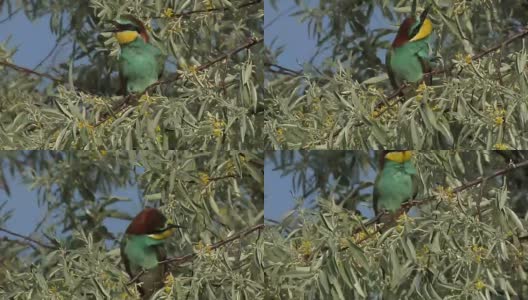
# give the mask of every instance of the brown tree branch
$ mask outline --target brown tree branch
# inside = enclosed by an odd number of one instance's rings
[[[284,67],[280,65],[266,62],[265,61],[264,66],[268,67],[268,70],[271,72],[285,75],[294,76],[298,76],[302,75],[302,71],[297,71]]]
[[[257,230],[261,230],[266,226],[263,224],[260,224],[253,226],[244,231],[238,233],[224,240],[218,242],[206,247],[210,250],[214,250],[219,248],[226,244],[231,242],[242,238],[252,232]],[[192,259],[198,255],[195,253],[191,253],[186,255],[167,259],[157,263],[159,264],[176,263],[181,263]],[[128,286],[134,282],[146,271],[142,270],[131,279],[127,284]]]
[[[174,77],[175,78],[155,82],[146,88],[142,93],[130,95],[126,96],[121,103],[119,103],[108,113],[102,116],[104,117],[92,126],[96,127],[108,120],[111,116],[123,111],[136,101],[143,95],[149,91],[152,91],[154,87],[163,84],[171,83],[176,81],[183,76],[181,72]],[[216,58],[209,62],[199,66],[194,71],[199,72],[210,67],[210,66],[215,64],[242,51],[243,50],[248,49],[259,43],[263,42],[263,38],[250,38],[250,41],[234,49],[227,53]]]
[[[458,193],[465,190],[496,177],[504,175],[514,170],[521,168],[528,167],[528,160],[525,160],[518,163],[511,163],[505,168],[497,171],[490,175],[486,176],[481,176],[465,184],[459,186],[453,189],[453,193]],[[403,205],[401,209],[406,210],[414,206],[419,206],[427,203],[432,200],[436,199],[436,196],[430,196],[421,199],[413,200]],[[362,227],[358,228],[354,231],[354,234],[358,233],[364,230],[365,227],[375,224],[386,212],[380,212],[380,213],[365,223],[364,222]]]
[[[26,236],[16,233],[6,229],[0,227],[0,231],[2,231],[12,235],[23,239],[30,242],[38,245],[45,248],[50,249],[56,249],[55,247],[48,245],[38,241]]]
[[[490,48],[476,55],[472,56],[471,60],[477,60],[507,45],[520,38],[522,38],[528,35],[528,28],[525,29]],[[390,100],[397,97],[402,90],[406,87],[406,84],[403,84],[395,91],[386,98],[385,98],[376,105],[376,109],[380,108],[385,104],[386,108],[379,113],[378,117],[384,113],[390,108],[400,101],[394,101],[391,103],[387,102]],[[424,76],[437,74],[448,73],[456,66],[452,64],[449,68],[434,70],[428,73],[425,73]],[[364,124],[363,122],[358,122],[358,126]]]
[[[3,65],[7,67],[23,73],[29,74],[36,75],[40,77],[44,77],[49,79],[55,82],[65,84],[65,81],[61,79],[48,74],[39,72],[20,66],[10,63],[4,60],[5,61],[0,61],[0,65]]]
[[[236,7],[227,7],[215,8],[199,10],[191,11],[175,14],[174,14],[168,18],[172,18],[187,17],[191,15],[196,14],[215,12],[221,12],[229,10],[238,9],[244,8],[252,5],[257,4],[262,2],[262,0],[254,0],[240,5]],[[167,16],[155,16],[157,17],[152,17],[152,19],[160,19],[167,18]],[[149,17],[144,17],[147,18]]]

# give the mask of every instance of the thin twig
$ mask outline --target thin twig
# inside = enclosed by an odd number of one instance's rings
[[[116,114],[124,110],[129,107],[129,104],[133,103],[143,95],[147,92],[152,90],[156,86],[163,84],[171,83],[177,81],[181,76],[182,78],[182,73],[179,73],[173,78],[156,82],[147,87],[142,93],[131,95],[126,96],[122,102],[117,104],[111,112],[104,115],[103,118],[93,125],[95,127],[99,126],[107,120],[114,113]],[[236,48],[225,54],[220,56],[205,64],[201,65],[194,70],[197,72],[199,72],[225,59],[234,55],[243,50],[248,49],[257,44],[263,42],[263,38],[251,38],[250,41]]]
[[[528,28],[525,28],[524,30],[518,33],[488,49],[476,55],[472,56],[471,60],[477,60],[500,48],[509,44],[518,39],[528,35]],[[388,101],[398,96],[401,91],[406,87],[406,84],[402,84],[399,89],[394,92],[385,99],[377,104],[375,108],[379,108]],[[445,73],[449,73],[456,65],[451,65],[450,67],[442,69],[434,70],[428,73],[424,73],[424,77],[439,74]],[[386,106],[386,109],[382,111],[378,114],[378,117],[399,102],[400,101],[393,101],[390,105]],[[363,123],[362,121],[357,125],[362,125]]]
[[[0,65],[3,65],[10,68],[23,73],[36,75],[40,77],[44,77],[56,82],[65,84],[65,81],[63,80],[48,74],[39,72],[23,67],[10,63],[6,61],[0,61]]]
[[[453,189],[453,193],[457,193],[475,186],[483,182],[488,181],[496,177],[501,176],[514,170],[519,168],[528,167],[528,159],[516,164],[511,163],[505,168],[495,172],[491,175],[479,177],[467,183],[457,187]],[[427,203],[432,200],[436,199],[436,196],[430,196],[424,198],[410,201],[402,206],[402,210],[407,210],[414,206],[419,206]],[[385,213],[381,211],[379,214],[363,224],[366,227],[376,223]],[[363,228],[359,228],[354,231],[355,234],[363,230]]]
[[[56,248],[38,241],[26,236],[16,233],[6,229],[0,227],[0,231],[3,231],[14,236],[21,238],[25,240],[33,243],[45,248],[52,249],[56,249]]]
[[[174,18],[185,17],[187,17],[191,15],[204,13],[217,12],[221,12],[229,10],[238,9],[244,8],[252,5],[257,4],[262,2],[262,0],[254,0],[243,4],[236,7],[227,7],[215,8],[199,10],[185,12],[171,15],[170,17],[164,16],[160,16],[152,17],[152,19]]]
[[[263,224],[258,224],[234,235],[227,239],[218,242],[209,246],[205,246],[210,250],[214,250],[219,248],[226,244],[231,242],[242,238],[252,232],[257,230],[261,230],[266,226]],[[157,263],[159,264],[176,263],[181,263],[191,259],[198,255],[195,253],[191,253],[186,255],[167,259]],[[144,275],[145,270],[142,270],[131,279],[127,284],[128,285],[134,283],[143,273]]]
[[[277,64],[269,63],[265,62],[264,65],[269,68],[269,71],[286,75],[294,76],[298,76],[302,75],[302,71],[297,71],[281,66]],[[272,69],[272,68],[276,68],[277,70]]]

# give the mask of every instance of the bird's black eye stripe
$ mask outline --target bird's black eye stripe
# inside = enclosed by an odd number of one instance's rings
[[[169,224],[164,227],[156,230],[151,233],[154,234],[158,234],[162,233],[171,228],[184,228],[180,226],[175,224]]]
[[[122,31],[127,30],[135,31],[139,32],[139,29],[135,26],[132,24],[121,24],[117,27]]]

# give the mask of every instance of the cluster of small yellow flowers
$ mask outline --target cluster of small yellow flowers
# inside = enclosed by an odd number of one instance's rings
[[[494,145],[494,149],[499,150],[508,150],[511,148],[506,144],[502,143],[498,143]]]
[[[373,111],[371,114],[371,118],[374,119],[378,118],[381,114],[381,113],[387,109],[385,105],[383,105]]]
[[[207,185],[209,183],[210,179],[209,175],[207,173],[203,172],[199,172],[199,176],[200,180],[203,185]]]
[[[422,93],[427,90],[427,85],[423,82],[417,87],[416,92],[418,93]]]
[[[103,150],[105,149],[99,151],[101,155],[102,156],[106,156],[107,154],[107,150]]]
[[[481,246],[474,244],[471,247],[471,251],[473,252],[475,261],[478,263],[480,263],[483,257],[486,253],[487,249]]]
[[[174,16],[174,10],[171,8],[165,8],[163,11],[163,16],[166,18],[172,18],[170,17]]]
[[[414,222],[414,220],[408,216],[406,212],[404,212],[399,216],[397,220],[397,224],[404,224],[408,222]]]
[[[165,293],[170,293],[175,280],[173,275],[171,274],[173,273],[169,273],[166,277],[164,281],[164,289]]]
[[[212,247],[210,245],[206,245],[201,241],[199,241],[198,244],[195,245],[194,248],[196,252],[203,252],[207,254],[211,254],[212,250]]]
[[[353,236],[353,240],[356,244],[359,243],[360,243],[366,239],[368,235],[368,233],[367,233],[363,231],[357,233]]]
[[[454,201],[456,199],[456,195],[451,187],[438,186],[435,190],[435,192],[440,199],[446,200],[450,202]]]
[[[324,125],[326,128],[330,128],[333,127],[333,126],[335,122],[335,118],[334,120],[333,114],[330,114],[325,118]]]
[[[277,141],[279,142],[283,142],[285,140],[284,135],[284,130],[281,128],[277,128],[276,131]]]
[[[505,121],[506,110],[501,108],[488,108],[488,111],[492,116],[494,120],[494,124],[497,126],[498,126],[502,125]]]
[[[214,8],[213,3],[213,1],[211,0],[203,0],[203,3],[206,8],[206,9],[210,10]]]
[[[304,240],[301,244],[297,249],[298,253],[305,259],[309,258],[311,256],[312,252],[312,242],[308,240]]]
[[[162,143],[163,137],[163,135],[161,133],[161,127],[159,125],[155,128],[156,138],[156,139],[158,143]]]
[[[209,116],[209,121],[211,122],[212,128],[212,134],[216,137],[220,137],[223,135],[225,126],[227,124],[222,120],[217,118],[217,117],[210,115]]]
[[[94,130],[94,126],[85,121],[81,120],[78,123],[79,130],[80,129],[86,128],[89,132],[90,130],[90,132]]]
[[[440,111],[441,109],[441,107],[437,104],[435,104],[431,109],[434,111]]]
[[[141,95],[140,99],[137,101],[140,103],[145,103],[152,104],[153,102],[152,96],[151,98],[148,94],[148,93]]]
[[[240,162],[243,163],[247,161],[246,156],[242,154],[239,154],[238,157]]]
[[[480,290],[484,288],[485,288],[485,283],[480,279],[478,279],[475,283],[474,285],[475,289]]]
[[[236,167],[234,162],[231,159],[227,161],[226,166],[226,171],[227,175],[232,175],[236,174]]]
[[[472,56],[469,54],[467,54],[464,59],[466,64],[471,64],[472,62]]]

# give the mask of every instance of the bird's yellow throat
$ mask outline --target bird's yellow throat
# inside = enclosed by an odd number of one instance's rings
[[[173,235],[173,233],[177,230],[174,228],[170,228],[160,233],[152,234],[148,235],[148,237],[149,237],[156,240],[162,240],[166,239],[171,236]]]
[[[116,31],[115,36],[119,44],[122,45],[127,44],[133,41],[138,37],[139,33],[135,31],[120,31],[122,32],[117,32]]]
[[[403,163],[410,160],[412,156],[412,151],[396,151],[394,152],[390,152],[385,155],[385,159],[399,163]]]
[[[423,23],[418,32],[410,41],[415,41],[423,39],[430,35],[432,31],[432,23],[430,19],[426,18]]]

